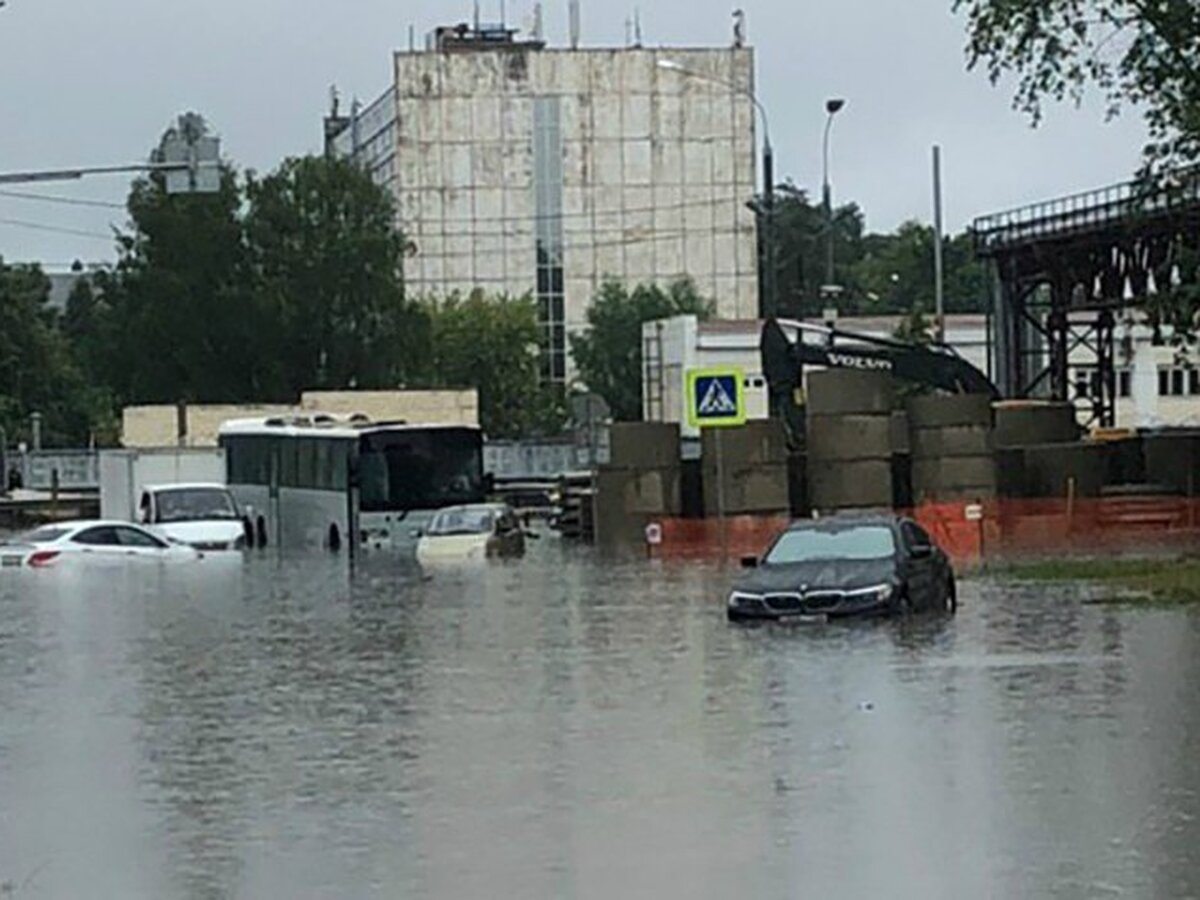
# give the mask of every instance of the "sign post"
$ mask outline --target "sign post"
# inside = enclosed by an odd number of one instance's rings
[[[727,556],[724,484],[724,471],[721,429],[744,426],[747,417],[744,388],[744,374],[741,369],[733,367],[690,369],[686,374],[686,392],[689,424],[700,429],[716,429],[714,436],[717,508],[722,564]]]

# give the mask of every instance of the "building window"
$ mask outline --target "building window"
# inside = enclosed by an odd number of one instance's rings
[[[1159,396],[1195,396],[1200,395],[1200,371],[1193,368],[1177,367],[1163,367],[1158,368],[1158,390]]]
[[[536,287],[539,324],[542,328],[541,349],[543,379],[560,385],[566,380],[566,348],[564,287],[563,196],[562,141],[559,97],[536,97],[533,105],[534,121],[534,185],[536,217]]]
[[[1132,396],[1132,372],[1128,369],[1122,369],[1117,372],[1118,386],[1118,396],[1121,398],[1128,398]]]

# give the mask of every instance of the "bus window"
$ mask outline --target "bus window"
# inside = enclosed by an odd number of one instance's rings
[[[364,434],[360,443],[361,509],[365,512],[376,512],[439,508],[452,505],[481,502],[484,494],[481,441],[479,433],[469,429],[408,429]]]

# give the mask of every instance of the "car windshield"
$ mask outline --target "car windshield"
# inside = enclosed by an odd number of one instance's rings
[[[198,488],[163,491],[157,494],[157,522],[166,523],[222,519],[237,519],[238,515],[231,496],[227,490],[216,488]]]
[[[491,533],[496,515],[492,510],[482,509],[452,509],[440,511],[434,518],[427,532],[432,536],[467,535]]]
[[[838,529],[822,528],[801,529],[785,532],[772,548],[765,559],[766,564],[782,564],[834,560],[870,560],[888,558],[894,555],[895,543],[892,530],[884,526],[852,526]]]
[[[17,536],[13,542],[19,544],[40,545],[54,542],[69,533],[69,529],[52,526],[45,526]]]

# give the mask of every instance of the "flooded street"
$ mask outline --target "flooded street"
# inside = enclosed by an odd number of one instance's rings
[[[268,556],[192,570],[118,570],[95,577],[35,570],[0,578],[0,893],[24,897],[1017,897],[1200,896],[1200,757],[1200,617],[1191,612],[1084,605],[1072,591],[964,581],[958,618],[804,627],[737,627],[725,621],[723,599],[733,569],[602,560],[545,539],[520,563],[423,578],[376,558],[353,573],[328,558],[281,561]]]

